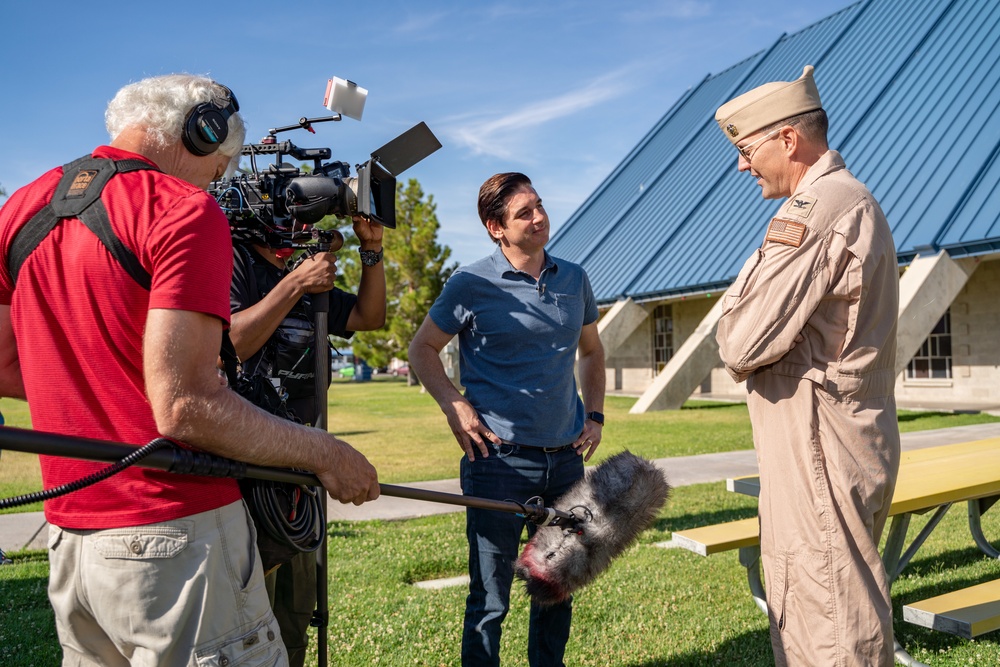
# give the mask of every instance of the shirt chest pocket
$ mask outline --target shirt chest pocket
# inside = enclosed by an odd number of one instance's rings
[[[559,293],[551,293],[554,303],[559,325],[572,329],[578,329],[583,326],[584,308],[582,299],[577,294]]]

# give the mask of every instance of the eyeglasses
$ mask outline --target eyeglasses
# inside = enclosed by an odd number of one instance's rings
[[[745,159],[747,163],[751,163],[752,156],[757,150],[751,151],[749,150],[752,146],[757,145],[761,144],[772,138],[778,134],[782,128],[777,128],[758,139],[742,147],[737,146],[737,149],[740,155]]]
[[[750,164],[752,157],[757,151],[748,151],[752,146],[761,144],[774,137],[785,127],[789,127],[794,125],[797,123],[793,122],[781,126],[764,135],[764,136],[742,147],[737,146],[737,150],[742,157]]]

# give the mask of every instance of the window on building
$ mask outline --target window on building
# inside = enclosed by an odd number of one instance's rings
[[[950,311],[947,311],[935,327],[909,363],[906,373],[906,379],[952,379],[952,351],[951,338]]]
[[[673,355],[673,328],[672,305],[659,305],[654,309],[653,318],[654,325],[653,342],[653,351],[654,373],[659,373]]]

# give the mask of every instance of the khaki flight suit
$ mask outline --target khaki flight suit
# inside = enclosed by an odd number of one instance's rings
[[[899,438],[894,395],[894,370],[898,300],[898,269],[893,239],[883,212],[868,190],[847,170],[839,153],[829,150],[807,171],[797,189],[772,220],[762,247],[749,259],[725,296],[717,336],[722,360],[735,381],[747,380],[748,403],[761,479],[759,506],[762,552],[772,644],[777,665],[890,667],[893,663],[892,611],[887,578],[877,548],[888,514],[899,464]]]

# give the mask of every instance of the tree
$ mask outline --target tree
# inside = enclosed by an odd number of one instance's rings
[[[411,178],[405,186],[398,182],[396,188],[396,229],[385,229],[383,243],[387,290],[387,323],[381,330],[355,333],[352,348],[356,356],[377,367],[387,365],[392,358],[408,360],[407,348],[421,323],[457,264],[446,265],[452,249],[438,244],[437,235],[440,227],[432,194],[426,196],[417,180]],[[358,240],[347,228],[345,247],[338,255],[338,288],[356,292],[361,269],[357,252]],[[411,385],[419,381],[411,372],[408,377]]]

